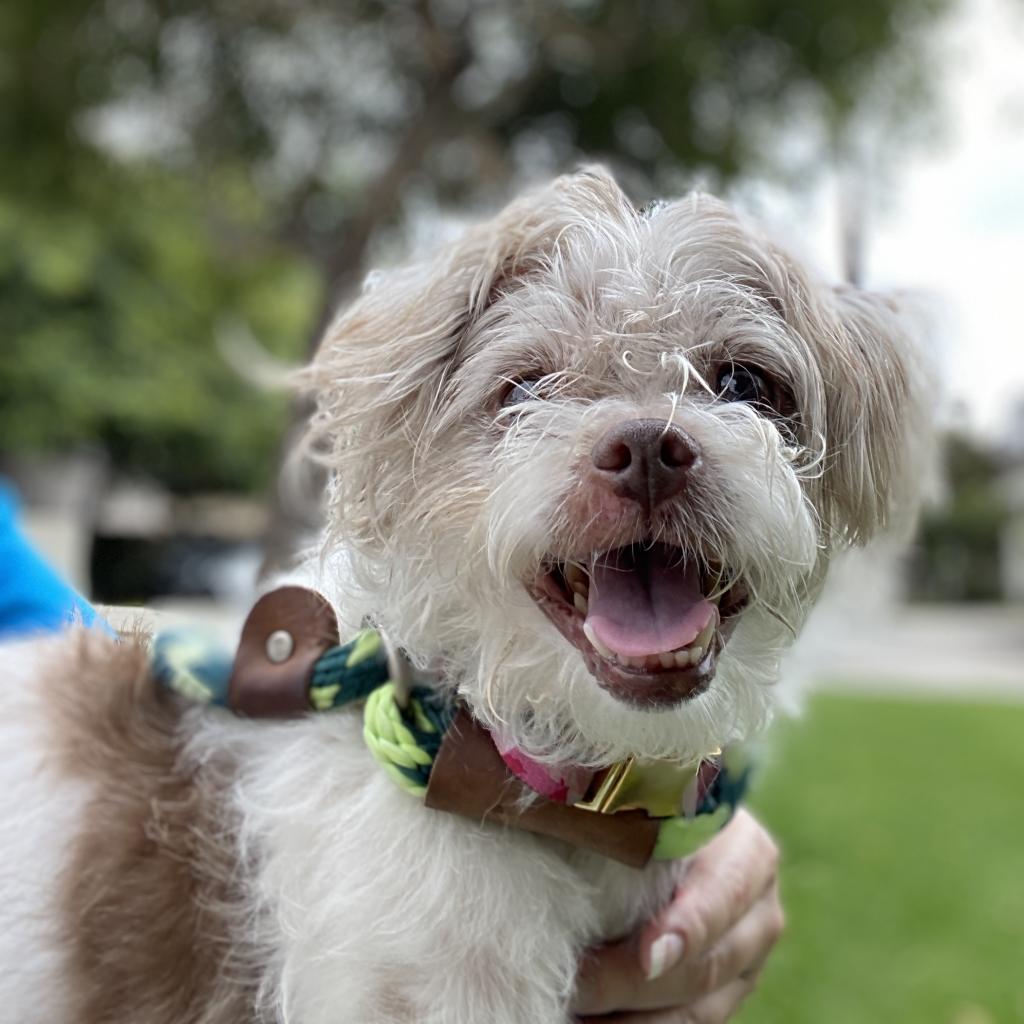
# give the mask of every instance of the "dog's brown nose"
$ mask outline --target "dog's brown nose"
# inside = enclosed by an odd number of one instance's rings
[[[700,462],[700,448],[691,436],[666,421],[655,419],[635,419],[618,424],[602,436],[592,448],[591,459],[598,476],[616,495],[632,499],[649,511],[678,494],[685,488],[689,474]]]

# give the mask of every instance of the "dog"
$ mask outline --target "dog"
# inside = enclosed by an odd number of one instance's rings
[[[896,523],[913,507],[927,404],[926,375],[896,305],[882,297],[821,284],[722,203],[702,193],[637,211],[607,172],[594,167],[553,181],[421,262],[376,277],[331,326],[303,382],[319,396],[306,450],[329,468],[327,530],[299,577],[330,599],[347,634],[372,621],[420,667],[441,666],[442,684],[484,730],[541,765],[595,770],[629,758],[687,760],[760,733],[781,701],[780,662],[821,591],[831,557]],[[0,1016],[10,1021],[226,1024],[237,1021],[552,1024],[567,1021],[579,956],[588,945],[625,934],[667,901],[686,861],[635,868],[552,839],[435,811],[396,786],[365,749],[359,716],[344,712],[256,722],[170,698],[152,685],[146,641],[78,631],[0,651],[0,820],[5,838],[0,866]]]

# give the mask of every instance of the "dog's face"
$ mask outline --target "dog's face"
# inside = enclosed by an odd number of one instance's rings
[[[522,199],[428,263],[384,277],[330,330],[313,371],[321,408],[313,432],[333,469],[331,537],[346,549],[353,597],[418,658],[442,657],[477,716],[540,756],[599,762],[631,753],[659,756],[694,754],[749,732],[767,717],[779,661],[819,590],[829,555],[838,545],[865,540],[888,519],[910,477],[916,372],[892,310],[879,300],[813,286],[785,256],[747,229],[719,202],[701,195],[638,213],[606,174],[587,171]]]

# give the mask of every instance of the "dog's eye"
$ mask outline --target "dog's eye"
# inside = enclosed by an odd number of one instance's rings
[[[725,401],[734,402],[742,402],[753,405],[762,405],[777,409],[775,388],[766,376],[758,369],[737,364],[728,364],[721,367],[717,374],[716,388],[720,398]]]
[[[539,398],[539,391],[540,377],[522,378],[510,384],[502,401],[503,406],[513,406],[531,401]]]

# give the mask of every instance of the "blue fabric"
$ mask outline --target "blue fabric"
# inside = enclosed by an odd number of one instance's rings
[[[89,603],[63,580],[34,550],[18,528],[16,517],[17,505],[13,493],[0,482],[0,640],[26,634],[56,631],[73,622],[109,629]]]

